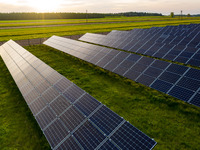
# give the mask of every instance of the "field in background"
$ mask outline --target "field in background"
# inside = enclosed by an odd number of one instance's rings
[[[38,38],[42,38],[49,37],[53,35],[63,36],[72,35],[77,35],[84,34],[88,32],[96,33],[101,32],[108,32],[112,30],[130,30],[136,28],[141,28],[160,27],[170,25],[174,25],[194,23],[200,23],[200,17],[186,17],[181,19],[177,17],[176,18],[172,18],[164,16],[165,17],[124,17],[108,18],[92,19],[88,19],[88,22],[84,19],[54,20],[37,20],[5,21],[0,21],[0,41],[6,41],[10,39],[16,40],[20,40]]]
[[[197,107],[171,97],[149,88],[140,84],[107,71],[49,47],[42,45],[25,47],[26,49],[83,89],[121,116],[122,116],[132,124],[159,143],[155,146],[155,150],[184,150],[189,149],[196,150],[200,149],[199,140],[200,142],[200,109]],[[90,19],[90,23],[94,22],[96,24],[85,24],[83,20],[79,19],[69,20],[50,20],[40,21],[36,20],[22,21],[0,21],[0,26],[13,27],[16,25],[21,29],[0,29],[0,41],[5,41],[11,39],[15,40],[26,39],[49,37],[55,34],[60,36],[83,34],[87,32],[106,32],[117,29],[122,30],[127,30],[135,28],[146,28],[154,26],[161,26],[194,23],[200,23],[200,18],[186,18],[180,21],[180,18],[158,17],[124,17],[120,18]],[[50,148],[45,138],[31,113],[18,89],[4,63],[0,57],[0,145],[0,150],[11,149],[48,150]],[[67,26],[35,28],[31,26],[60,24],[68,22]],[[110,24],[103,23],[110,21]],[[69,25],[73,23],[77,26]],[[22,28],[27,26],[32,28]]]

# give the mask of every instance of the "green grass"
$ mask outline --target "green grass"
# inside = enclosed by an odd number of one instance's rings
[[[32,26],[51,25],[66,24],[81,24],[86,23],[86,20],[84,19],[58,19],[54,20],[24,20],[0,21],[0,27],[15,27]],[[95,19],[97,18],[92,19],[88,19],[87,22],[88,23],[99,23],[120,22],[132,22],[155,21],[178,21],[181,19],[178,17],[173,18],[169,17],[162,17],[151,16],[147,17],[124,17],[106,18],[101,18]],[[182,20],[196,20],[200,19],[200,17],[192,17],[194,18],[183,17]]]
[[[16,40],[39,38],[51,37],[53,35],[63,36],[72,35],[77,35],[84,34],[88,32],[96,33],[101,32],[108,32],[112,30],[130,30],[134,28],[142,28],[159,27],[169,25],[189,24],[190,23],[200,23],[200,19],[198,18],[192,18],[188,20],[188,18],[184,20],[180,20],[174,19],[170,20],[170,18],[163,17],[160,22],[160,20],[155,21],[155,19],[160,19],[162,18],[136,18],[134,19],[139,21],[137,22],[125,22],[127,17],[124,19],[122,16],[121,21],[118,17],[116,20],[113,18],[108,18],[106,21],[105,18],[102,22],[114,20],[116,21],[114,23],[104,24],[94,24],[82,25],[80,24],[75,26],[73,25],[66,26],[52,27],[48,27],[30,28],[10,29],[2,29],[0,33],[0,41],[6,41],[11,39]],[[59,24],[62,24],[62,19],[60,22],[58,21]],[[28,22],[24,22],[25,26]],[[22,24],[20,25],[23,25],[23,21]]]
[[[129,80],[85,62],[61,52],[49,47],[43,45],[31,46],[25,48],[45,62],[53,68],[83,89],[121,116],[127,120],[132,124],[152,138],[154,138],[158,143],[154,150],[184,150],[189,149],[196,150],[200,149],[199,140],[200,142],[200,109],[194,106],[177,99],[171,97],[137,83]],[[0,61],[1,71],[0,76],[1,86],[0,84],[1,98],[0,105],[1,113],[0,111],[1,119],[0,117],[1,124],[0,145],[1,145],[0,149],[48,149],[47,144],[41,135],[41,131],[32,116],[17,88],[10,76],[8,71],[2,61]]]

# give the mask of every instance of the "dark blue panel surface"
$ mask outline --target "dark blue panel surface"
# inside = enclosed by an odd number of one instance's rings
[[[180,57],[178,57],[173,61],[181,62],[182,63],[186,63],[189,59],[188,58],[179,56]]]
[[[191,68],[190,69],[185,75],[187,77],[195,79],[200,81],[200,70],[195,69]]]
[[[165,72],[158,78],[162,80],[173,84],[177,82],[181,76],[180,75],[169,72],[165,71],[167,72]]]
[[[134,149],[139,150],[148,150],[152,148],[156,143],[156,142],[151,139],[143,134],[143,133],[134,127],[130,124],[126,122],[111,136],[111,138],[120,148],[124,150],[124,149],[129,150],[127,149],[132,150]]]
[[[110,63],[106,66],[104,67],[109,70],[113,70],[115,68],[126,59],[126,56],[127,58],[130,54],[129,53],[121,52],[115,57],[115,58],[110,61],[112,62],[108,62]]]
[[[156,77],[155,78],[159,76],[163,70],[158,69],[151,67],[150,67],[143,73],[152,77]]]
[[[185,51],[181,53],[180,56],[188,58],[192,58],[190,57],[195,53],[185,52]]]
[[[182,52],[177,50],[172,49],[168,54],[177,56]]]
[[[155,59],[146,57],[143,57],[137,62],[143,65],[146,65],[147,66],[151,64]]]
[[[119,150],[113,143],[108,140],[98,149],[101,150]]]
[[[143,74],[140,76],[139,77],[136,81],[143,84],[147,86],[151,85],[151,84],[155,79],[156,78],[146,75]]]
[[[200,87],[200,81],[192,79],[185,77],[181,78],[181,79],[177,84],[177,85],[191,90],[195,91],[199,89]]]
[[[100,60],[96,65],[101,66],[99,67],[103,67],[112,60],[115,56],[108,54]]]
[[[68,87],[72,85],[72,81],[71,83],[67,78],[63,78],[57,82],[54,86],[61,92],[64,92]]]
[[[190,103],[199,107],[200,107],[200,93],[197,93],[192,99],[190,102]]]
[[[49,124],[56,118],[56,116],[53,112],[49,107],[47,107],[41,111],[36,117],[36,119],[41,128],[43,129]]]
[[[63,94],[66,98],[72,102],[73,102],[79,98],[84,92],[84,91],[77,86],[75,85],[72,86],[66,90]]]
[[[132,54],[126,59],[134,62],[135,62],[139,60],[142,56],[134,54]]]
[[[81,150],[81,149],[78,144],[74,139],[72,136],[68,138],[55,150]]]
[[[163,58],[167,60],[174,60],[176,57],[176,55],[168,54],[163,57]]]
[[[188,68],[188,67],[183,66],[175,64],[171,64],[167,69],[167,71],[171,71],[170,72],[178,74],[183,75]]]
[[[94,98],[88,94],[86,94],[78,100],[75,104],[75,105],[81,112],[87,116],[91,114],[101,103],[99,102]]]
[[[106,137],[98,130],[89,122],[88,121],[84,123],[74,134],[74,136],[77,140],[82,146],[85,149],[92,150],[96,148]]]
[[[102,107],[89,119],[93,122],[108,136],[123,120],[122,118],[115,113],[106,107],[104,106]]]
[[[52,84],[56,84],[55,83],[62,78],[62,75],[55,71],[51,73],[45,78]]]
[[[35,115],[43,109],[47,104],[47,102],[42,98],[40,97],[37,99],[32,103],[31,102],[31,106],[30,104],[29,106],[33,114]]]
[[[126,72],[124,76],[134,81],[136,80],[136,79],[141,73],[131,69],[127,72]]]
[[[48,103],[52,102],[55,98],[59,96],[59,92],[52,87],[51,87],[45,91],[42,95],[42,96]]]
[[[143,65],[138,63],[137,63],[130,69],[138,72],[143,72],[148,66]]]
[[[46,81],[43,82],[36,86],[36,88],[40,94],[41,94],[47,90],[47,89],[51,87],[51,85]]]
[[[172,88],[168,94],[182,100],[187,101],[189,100],[194,93],[194,92],[183,88],[178,86],[176,86]]]
[[[36,99],[40,97],[39,91],[38,93],[34,88],[32,91],[31,91],[26,95],[24,97],[27,103],[28,104],[29,104],[35,100]]]
[[[23,87],[19,88],[23,95],[26,95],[27,94],[34,89],[34,87],[29,81],[27,85],[26,83]]]
[[[162,58],[165,54],[166,53],[162,53],[158,52],[153,55],[153,56],[158,58]]]
[[[65,113],[60,116],[60,118],[68,129],[70,130],[68,131],[73,131],[85,118],[78,110],[73,107],[72,107],[68,109]]]
[[[95,64],[108,53],[101,52],[99,53],[95,56],[94,55],[94,59],[93,57],[89,62]]]
[[[119,65],[129,69],[130,68],[132,67],[130,66],[134,66],[132,65],[136,63],[135,62],[127,59],[128,60],[125,60]]]
[[[155,60],[151,66],[157,68],[164,70],[170,63],[168,62],[163,61],[159,60]]]
[[[119,66],[114,70],[113,71],[113,72],[118,74],[122,76],[124,75],[124,73],[128,71],[128,68],[124,67],[120,65],[121,66]]]
[[[52,148],[53,148],[63,140],[68,134],[68,132],[63,125],[59,120],[57,120],[51,124],[44,132],[44,133]]]
[[[195,59],[200,60],[200,53],[196,54],[191,58]]]
[[[186,63],[194,66],[198,66],[199,68],[200,64],[200,60],[192,59],[190,59],[189,62]]]
[[[69,101],[67,101],[67,99],[61,95],[55,99],[50,105],[52,109],[53,109],[56,114],[56,115],[60,115],[63,111],[67,109],[70,105]]]
[[[160,80],[156,80],[151,86],[153,88],[157,90],[162,92],[167,93],[167,92],[173,85],[164,81]]]
[[[114,58],[110,63],[109,61],[109,65],[108,63],[104,68],[108,70],[113,71],[113,69],[114,69],[125,59],[122,59],[118,57]]]

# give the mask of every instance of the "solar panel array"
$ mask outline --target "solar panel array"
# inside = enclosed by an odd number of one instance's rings
[[[103,35],[87,33],[78,40],[80,40],[89,42],[116,48],[147,55],[150,56],[169,60],[200,67],[200,24],[191,24],[189,25],[169,26],[161,28],[156,28],[156,27],[148,29],[135,29],[131,31],[112,31],[107,35]]]
[[[52,149],[62,150],[71,149],[71,150],[88,149],[92,150],[95,149],[124,149],[151,150],[156,144],[156,142],[140,131],[101,103],[60,74],[26,50],[11,40],[0,47],[1,56],[10,72],[24,98],[26,102],[33,114],[50,145]]]
[[[165,93],[182,100],[200,107],[200,70],[195,69],[184,66],[179,65],[147,57],[115,50],[99,46],[81,42],[56,36],[53,36],[43,43],[47,45],[74,56],[96,65],[103,68],[128,78]]]

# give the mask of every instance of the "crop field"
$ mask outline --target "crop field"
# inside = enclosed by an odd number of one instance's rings
[[[37,45],[24,47],[34,55],[43,61],[101,102],[128,121],[140,130],[152,138],[154,138],[157,143],[155,150],[199,150],[200,132],[200,111],[199,107],[194,106],[172,97],[122,77],[98,67],[81,60],[62,52],[44,45]],[[29,150],[46,150],[50,149],[49,145],[31,113],[2,59],[0,58],[0,144],[0,150],[28,149]],[[0,41],[5,41],[9,39],[17,40],[26,39],[49,37],[53,35],[58,35],[62,36],[83,34],[87,32],[107,32],[113,30],[127,30],[135,28],[146,28],[154,26],[160,26],[184,24],[195,23],[200,23],[200,18],[183,18],[181,21],[179,18],[159,17],[153,17],[150,19],[147,17],[139,17],[123,18],[93,19],[89,20],[90,24],[85,24],[83,20],[60,20],[60,24],[69,22],[68,26],[48,27],[40,27],[22,28],[25,26],[50,25],[57,24],[58,20],[46,20],[40,21],[36,20],[20,21],[0,21],[0,26],[14,27],[18,26],[21,29],[0,29]],[[101,24],[92,24],[92,21],[101,22]],[[76,26],[70,24],[75,24],[76,21]]]
[[[170,25],[174,25],[194,23],[200,23],[200,17],[182,18],[180,21],[180,18],[158,17],[124,17],[120,18],[114,18],[88,19],[88,23],[85,22],[87,21],[82,19],[66,20],[31,20],[11,21],[0,21],[0,41],[6,41],[10,39],[16,40],[20,40],[38,38],[42,38],[49,37],[53,35],[63,36],[72,35],[79,35],[84,34],[88,32],[96,33],[101,32],[108,32],[112,30],[130,30],[134,28],[141,28],[160,27]]]

